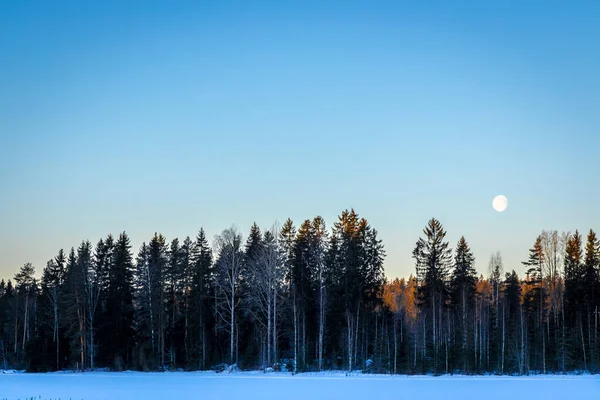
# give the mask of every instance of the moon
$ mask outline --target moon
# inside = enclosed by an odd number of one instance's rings
[[[507,208],[508,202],[507,198],[503,195],[497,195],[493,200],[492,204],[494,209],[498,212],[502,212]]]

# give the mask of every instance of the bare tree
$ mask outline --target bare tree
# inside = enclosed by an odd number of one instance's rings
[[[326,266],[325,259],[327,235],[326,225],[323,218],[317,215],[312,222],[313,243],[312,247],[313,251],[312,259],[316,266],[316,270],[318,275],[318,288],[319,310],[318,316],[319,320],[318,345],[318,366],[320,372],[323,367],[324,335],[325,329],[325,310],[326,288],[326,284],[325,280],[326,276]]]
[[[501,278],[503,274],[503,266],[502,257],[500,252],[495,252],[497,253],[491,255],[489,263],[489,270],[491,278],[492,288],[492,301],[497,311],[498,309],[499,298],[500,292],[500,284]],[[496,327],[498,324],[498,313],[496,313]]]
[[[256,259],[248,264],[249,273],[253,278],[247,305],[250,313],[260,325],[267,335],[267,364],[272,365],[276,338],[276,331],[275,327],[276,319],[276,303],[277,287],[281,278],[281,254],[278,247],[278,232],[274,226],[270,231],[265,232],[263,242]]]
[[[236,308],[238,304],[238,289],[242,274],[243,266],[242,237],[236,228],[232,227],[225,230],[219,235],[215,237],[214,247],[218,256],[216,264],[216,279],[217,313],[221,321],[226,322],[227,329],[230,335],[230,363],[234,364],[234,351],[236,328]]]

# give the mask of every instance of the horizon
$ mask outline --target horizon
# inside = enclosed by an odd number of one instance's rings
[[[304,219],[321,215],[330,229],[342,210],[353,208],[377,230],[385,248],[384,274],[390,278],[414,275],[412,251],[428,220],[434,217],[443,224],[452,250],[464,235],[474,253],[476,270],[486,276],[490,254],[501,252],[505,271],[516,270],[521,277],[529,250],[542,230],[576,231],[600,230],[600,213],[595,212],[600,142],[600,77],[597,71],[600,4],[548,2],[476,4],[434,2],[428,6],[405,3],[306,3],[296,5],[262,2],[249,5],[186,1],[175,5],[109,2],[81,6],[63,1],[33,8],[18,2],[2,6],[7,21],[0,28],[0,44],[6,61],[0,64],[0,188],[0,279],[11,279],[23,264],[31,261],[39,277],[49,258],[88,239],[93,245],[101,238],[124,231],[130,236],[133,254],[158,231],[169,240],[194,236],[202,226],[209,240],[233,224],[246,236],[253,221],[263,230],[290,217],[297,227]],[[500,214],[492,209],[492,199],[501,193],[508,198],[508,209]]]

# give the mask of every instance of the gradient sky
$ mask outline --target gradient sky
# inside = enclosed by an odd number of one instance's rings
[[[32,261],[39,275],[46,261],[60,250],[125,230],[131,237],[134,252],[158,230],[168,238],[194,236],[203,225],[210,238],[233,223],[246,234],[253,220],[264,228],[290,217],[297,223],[319,214],[331,225],[343,209],[353,207],[377,229],[387,251],[386,276],[405,276],[415,271],[411,252],[427,221],[434,216],[445,225],[452,248],[463,234],[475,253],[477,270],[486,273],[490,253],[501,251],[506,269],[523,270],[521,263],[541,229],[574,230],[600,229],[600,2],[591,1],[390,1],[154,2],[148,1],[50,2],[8,1],[0,5],[0,278],[12,277],[23,263]],[[497,193],[507,195],[510,205],[505,213],[495,213],[490,202]]]

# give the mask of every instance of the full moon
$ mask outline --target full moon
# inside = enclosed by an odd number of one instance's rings
[[[493,203],[492,204],[494,209],[499,212],[502,212],[507,208],[508,202],[507,198],[503,195],[498,195],[493,199]]]

